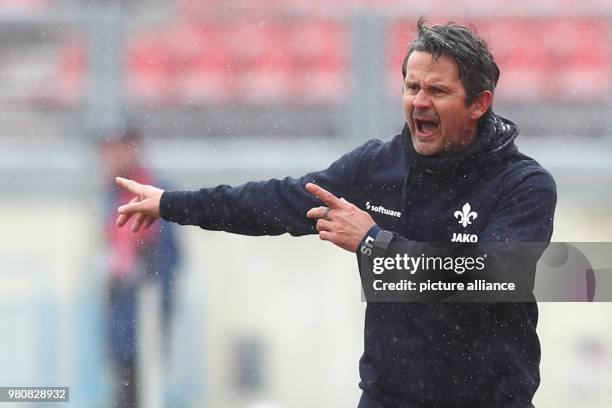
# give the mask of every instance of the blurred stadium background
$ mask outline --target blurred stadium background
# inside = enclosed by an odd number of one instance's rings
[[[612,2],[607,0],[475,1],[394,2],[387,0],[203,0],[105,0],[0,0],[0,244],[0,320],[4,327],[0,355],[0,385],[70,385],[72,407],[102,407],[108,405],[109,383],[103,346],[102,309],[104,303],[100,157],[97,143],[128,120],[145,128],[146,163],[180,189],[291,175],[325,167],[342,153],[370,138],[388,139],[401,129],[401,63],[417,17],[423,13],[435,21],[471,22],[490,44],[502,70],[494,110],[518,123],[522,130],[519,145],[551,171],[558,182],[559,200],[554,237],[556,241],[612,241],[612,84]],[[179,232],[186,256],[181,273],[171,368],[162,369],[154,340],[158,334],[153,291],[144,290],[141,302],[146,312],[141,326],[141,360],[146,372],[141,388],[145,407],[162,407],[163,399],[178,407],[352,407],[359,400],[357,363],[362,347],[363,309],[353,257],[319,241],[315,238],[250,238],[183,227]],[[542,383],[535,400],[537,407],[612,407],[612,304],[541,303]],[[595,268],[611,268],[605,261]]]

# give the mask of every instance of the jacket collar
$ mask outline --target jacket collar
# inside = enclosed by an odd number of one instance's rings
[[[414,150],[409,127],[406,122],[402,131],[402,138],[404,146],[412,172],[431,174],[466,172],[475,167],[498,164],[518,150],[514,142],[519,132],[518,127],[512,122],[496,115],[492,114],[479,124],[476,138],[471,144],[461,151],[430,156],[421,155]]]

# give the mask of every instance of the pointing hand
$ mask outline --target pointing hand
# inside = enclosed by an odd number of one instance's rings
[[[119,207],[118,210],[119,215],[116,222],[119,227],[125,225],[130,218],[135,215],[131,228],[134,233],[138,232],[142,226],[149,228],[160,216],[159,206],[161,197],[164,191],[154,186],[140,184],[135,181],[117,176],[116,181],[118,185],[126,189],[136,196],[130,202]]]

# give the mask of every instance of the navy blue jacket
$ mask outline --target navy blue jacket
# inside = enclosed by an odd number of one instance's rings
[[[557,193],[554,180],[536,161],[520,153],[514,143],[519,130],[511,121],[492,115],[480,124],[476,140],[460,153],[428,157],[417,154],[412,145],[408,127],[390,141],[371,140],[340,158],[326,170],[295,178],[247,183],[238,187],[222,186],[190,192],[165,192],[160,203],[161,216],[168,221],[248,235],[316,234],[315,222],[305,217],[307,210],[322,204],[305,190],[305,183],[313,182],[369,212],[380,228],[398,233],[396,240],[423,245],[432,242],[450,242],[457,233],[477,236],[480,242],[550,242]],[[540,347],[536,333],[537,307],[535,303],[508,303],[368,303],[366,311],[364,352],[360,362],[361,388],[385,407],[510,407],[532,407],[531,400],[539,384]],[[455,213],[463,209],[467,202],[478,217],[470,217],[470,224],[459,224]]]

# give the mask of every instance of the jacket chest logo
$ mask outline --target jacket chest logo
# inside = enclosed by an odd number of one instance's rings
[[[471,211],[471,207],[469,203],[465,203],[461,210],[454,211],[454,218],[458,219],[458,223],[462,225],[465,228],[472,223],[473,220],[477,218],[478,214],[474,211]]]
[[[458,224],[462,225],[464,229],[469,225],[471,225],[473,220],[477,219],[478,213],[472,210],[470,204],[466,202],[461,209],[454,212],[453,216],[458,220]],[[473,243],[478,242],[478,237],[476,234],[464,233],[458,233],[456,232],[452,234],[451,242],[469,242]]]
[[[401,212],[389,209],[386,208],[380,205],[376,205],[372,204],[368,201],[369,202],[366,202],[365,206],[368,211],[382,214],[399,218],[401,217]]]

